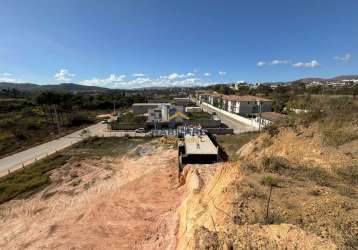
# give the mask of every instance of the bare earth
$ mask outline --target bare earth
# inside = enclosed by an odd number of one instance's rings
[[[79,162],[70,162],[53,172],[52,176],[53,182],[50,186],[26,199],[14,200],[0,206],[0,249],[7,249],[151,249],[175,249],[177,228],[179,218],[176,211],[180,204],[183,196],[183,188],[178,188],[176,150],[168,150],[160,147],[155,149],[151,155],[120,158],[106,158],[95,160],[86,160]]]

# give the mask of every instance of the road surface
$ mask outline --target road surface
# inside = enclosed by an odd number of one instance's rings
[[[217,117],[218,117],[221,119],[222,123],[226,124],[226,125],[234,130],[234,134],[237,134],[251,131],[255,131],[255,129],[248,125],[240,122],[229,117],[221,113],[217,112],[216,111],[216,110],[210,108],[210,107],[202,105],[200,105],[203,109],[210,113],[211,113],[215,112]]]
[[[98,136],[103,137],[116,136],[120,137],[128,134],[132,136],[134,135],[134,132],[107,132],[107,125],[99,123],[94,125],[93,125],[86,128],[52,141],[39,145],[18,153],[0,159],[0,176],[6,175],[9,171],[13,171],[17,169],[30,164],[38,160],[46,157],[52,154],[84,139],[86,136],[81,135],[83,130],[87,130],[89,132],[87,134],[91,136]]]

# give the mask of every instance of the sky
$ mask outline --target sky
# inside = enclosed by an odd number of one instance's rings
[[[28,82],[40,84],[56,84],[67,82],[113,88],[130,88],[160,86],[192,86],[244,81],[249,82],[287,81],[307,77],[331,77],[344,74],[358,74],[358,0],[352,0],[174,0],[0,0],[0,81],[15,82]]]

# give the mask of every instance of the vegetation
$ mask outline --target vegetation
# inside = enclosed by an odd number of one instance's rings
[[[69,156],[65,154],[60,153],[43,160],[42,160],[31,165],[25,168],[10,174],[4,177],[0,178],[0,204],[26,193],[28,193],[44,186],[50,183],[49,173],[50,171],[63,165],[69,158]]]
[[[243,133],[235,135],[218,135],[217,137],[217,141],[224,150],[229,157],[230,162],[231,161],[235,161],[237,160],[237,156],[236,152],[244,145],[258,136],[258,132],[246,132],[248,133]]]
[[[121,123],[136,124],[141,123],[145,123],[147,119],[147,117],[140,115],[135,115],[131,112],[126,112],[118,118],[117,122]]]
[[[289,113],[289,116],[281,121],[277,126],[290,127],[295,129],[299,126],[307,127],[317,125],[320,133],[323,145],[337,147],[354,140],[358,138],[358,101],[351,98],[343,97],[324,97],[316,97],[311,99],[309,103],[306,104],[307,111],[299,114]]]
[[[143,93],[134,92],[114,91],[106,93],[89,94],[83,93],[75,94],[68,92],[37,92],[33,93],[23,92],[14,89],[12,90],[0,90],[0,156],[15,152],[66,134],[95,122],[96,115],[100,113],[112,111],[115,103],[118,109],[128,108],[132,103],[145,101],[145,97]]]
[[[186,115],[188,116],[190,120],[196,120],[207,119],[211,119],[212,117],[211,115],[205,112],[191,112]]]

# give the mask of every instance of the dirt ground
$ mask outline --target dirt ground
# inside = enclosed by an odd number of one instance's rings
[[[286,128],[273,138],[269,138],[264,134],[244,146],[237,152],[239,159],[238,161],[208,165],[187,165],[185,171],[185,187],[189,190],[179,209],[180,217],[178,249],[314,249],[356,249],[358,236],[358,189],[356,175],[358,141],[356,140],[338,147],[321,146],[319,135],[312,129],[306,129],[296,132]],[[268,210],[267,205],[269,193],[269,188],[263,181],[268,175],[278,182],[273,189]],[[266,157],[277,160],[274,165],[264,166],[263,162]],[[338,175],[337,168],[346,170],[345,174]]]
[[[177,209],[180,205],[183,194],[183,187],[179,187],[177,177],[177,150],[156,147],[152,153],[143,156],[133,155],[122,158],[103,158],[95,160],[86,160],[78,162],[70,162],[52,173],[53,184],[25,199],[14,200],[0,206],[0,249],[175,249],[178,220]]]

